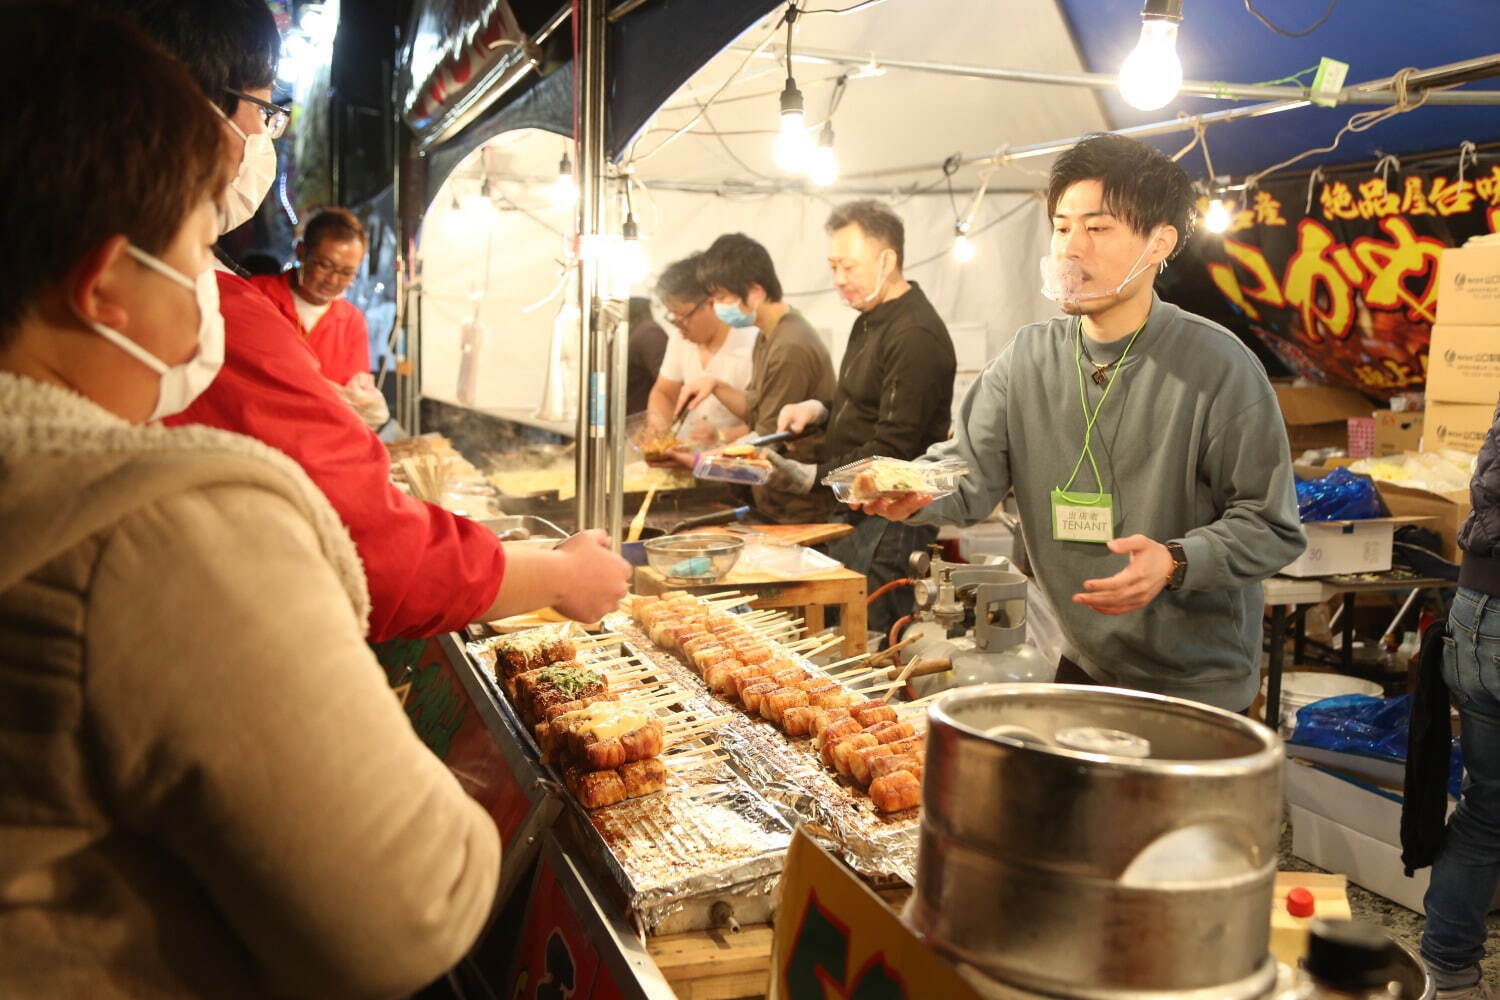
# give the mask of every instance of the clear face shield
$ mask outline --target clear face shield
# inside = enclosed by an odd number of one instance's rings
[[[1059,258],[1049,252],[1040,259],[1041,289],[1043,296],[1065,307],[1118,296],[1141,274],[1151,267],[1146,258],[1161,228],[1152,230],[1145,245],[1126,275],[1118,284],[1111,288],[1090,290],[1088,286],[1093,280],[1076,261]]]

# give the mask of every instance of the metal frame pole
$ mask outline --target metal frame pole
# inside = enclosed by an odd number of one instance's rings
[[[575,456],[577,529],[606,527],[605,493],[609,480],[608,403],[610,366],[607,330],[601,335],[601,280],[605,263],[600,257],[606,216],[605,183],[607,164],[605,127],[607,0],[578,0],[579,53],[575,65],[579,103],[576,143],[580,188],[580,248],[578,272],[580,313],[579,404]]]
[[[797,47],[793,54],[793,62],[856,67],[875,65],[882,68],[994,81],[1087,87],[1098,90],[1114,90],[1118,84],[1116,74],[1027,70],[898,58],[882,58],[838,51]],[[1181,95],[1226,100],[1311,99],[1311,88],[1286,85],[1271,85],[1185,80],[1178,91]],[[1408,86],[1415,88],[1443,85],[1496,75],[1500,53],[1412,73]],[[1398,96],[1393,89],[1393,76],[1341,89],[1333,97],[1337,105],[1389,105],[1397,103]],[[1493,91],[1432,92],[1427,103],[1468,106],[1500,104],[1500,92]],[[761,53],[763,58],[785,60],[785,48],[772,45]],[[734,45],[730,51],[749,53],[757,50],[753,45]]]
[[[1273,101],[1111,130],[1112,133],[1136,138],[1192,130],[1199,127],[1245,118],[1260,117],[1311,106],[1311,101],[1303,99]],[[1427,87],[1443,86],[1500,74],[1500,55],[1477,58],[1416,71],[1409,77],[1408,86],[1419,92]],[[964,155],[956,160],[960,165],[988,160],[1001,165],[1009,161],[1054,154],[1073,147],[1083,140],[1083,135],[1048,142],[999,148],[990,152]],[[1393,78],[1388,77],[1347,87],[1340,94],[1341,101],[1360,103],[1366,97],[1380,96],[1384,104],[1384,88],[1391,87]],[[932,169],[934,165],[925,163],[846,174],[844,179],[849,181],[915,173]],[[1431,92],[1427,99],[1433,103],[1449,100],[1464,92]],[[1467,98],[1482,97],[1482,103],[1494,103],[1496,91],[1468,92]]]

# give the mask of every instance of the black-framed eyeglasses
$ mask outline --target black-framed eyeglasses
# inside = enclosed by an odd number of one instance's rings
[[[669,312],[666,317],[668,321],[678,328],[682,328],[690,319],[710,301],[710,298],[705,298],[692,308],[680,316]]]
[[[252,103],[262,115],[265,131],[271,140],[279,139],[284,133],[290,118],[290,110],[280,105],[264,101],[246,93],[226,88],[226,93],[236,98]]]
[[[308,269],[326,273],[341,280],[351,280],[358,275],[358,268],[341,268],[331,261],[317,254],[309,254],[305,264]]]

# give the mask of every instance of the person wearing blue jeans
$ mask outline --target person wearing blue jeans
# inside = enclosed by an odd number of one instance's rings
[[[1451,610],[1443,653],[1442,675],[1460,714],[1462,752],[1466,773],[1462,797],[1449,822],[1443,847],[1435,862],[1429,888],[1424,900],[1427,916],[1420,951],[1443,998],[1489,996],[1478,970],[1486,938],[1486,917],[1500,879],[1500,597],[1461,587]]]
[[[1421,956],[1434,977],[1439,1000],[1476,1000],[1493,996],[1479,968],[1487,936],[1486,918],[1500,880],[1500,414],[1499,410],[1479,453],[1470,487],[1473,511],[1458,534],[1462,557],[1458,591],[1451,611],[1443,650],[1442,675],[1460,715],[1460,740],[1466,776],[1460,801],[1449,821],[1443,845],[1434,862],[1430,886],[1424,900],[1427,917],[1421,944]]]

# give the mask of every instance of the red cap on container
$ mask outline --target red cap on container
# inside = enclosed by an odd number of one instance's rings
[[[1308,889],[1299,886],[1292,889],[1288,892],[1286,899],[1286,908],[1289,914],[1295,917],[1303,918],[1313,916],[1315,909],[1315,899],[1313,895]]]

